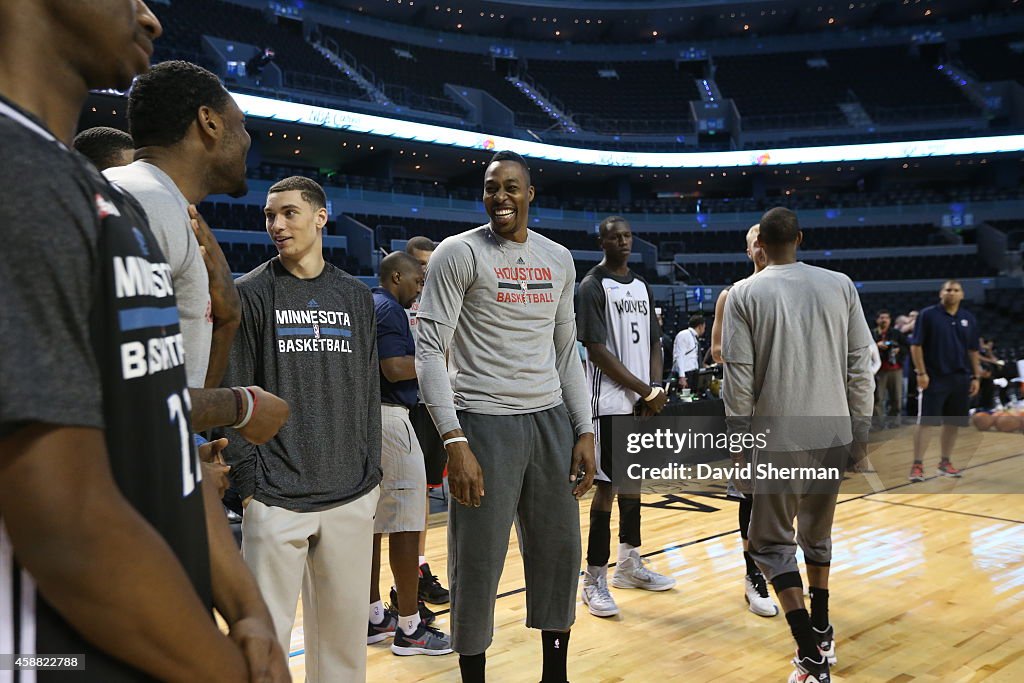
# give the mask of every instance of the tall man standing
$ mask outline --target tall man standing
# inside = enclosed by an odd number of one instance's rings
[[[565,683],[569,631],[573,623],[581,552],[577,498],[591,487],[594,475],[594,436],[583,369],[575,350],[574,263],[569,250],[528,229],[528,212],[534,193],[526,160],[513,152],[496,152],[485,170],[483,201],[490,223],[444,240],[432,258],[418,316],[417,369],[421,392],[446,446],[453,506],[449,514],[449,568],[453,648],[459,652],[463,683],[484,682],[485,652],[492,640],[495,597],[506,554],[509,528],[516,521],[527,583],[527,626],[543,630],[544,683]]]
[[[647,283],[628,268],[633,235],[629,223],[622,216],[609,216],[600,223],[598,240],[604,254],[603,260],[586,275],[580,284],[577,311],[577,334],[587,350],[587,376],[592,395],[591,404],[595,422],[595,447],[597,459],[596,493],[591,503],[586,569],[582,597],[591,614],[601,617],[615,616],[619,610],[607,587],[607,571],[610,552],[610,520],[612,503],[617,495],[620,521],[618,559],[612,585],[618,588],[639,588],[652,591],[670,590],[676,580],[648,569],[639,553],[641,542],[641,511],[639,494],[618,492],[613,488],[612,475],[611,421],[614,417],[632,416],[635,403],[642,398],[645,415],[657,415],[668,400],[660,381],[662,374],[661,329],[654,313],[653,296]]]
[[[700,339],[706,330],[706,323],[702,315],[694,314],[689,319],[688,328],[680,331],[676,336],[673,347],[673,371],[680,379],[680,385],[685,388],[687,386],[686,373],[699,369],[701,364]]]
[[[970,312],[960,307],[964,294],[961,283],[955,280],[947,280],[940,291],[940,304],[921,309],[910,341],[912,358],[918,393],[918,425],[914,440],[914,461],[909,478],[912,482],[924,481],[923,458],[931,438],[935,420],[943,421],[940,440],[941,459],[936,472],[942,476],[958,478],[962,474],[951,462],[959,428],[967,425],[970,398],[980,391],[979,333],[976,320]]]
[[[452,652],[447,636],[421,620],[417,598],[419,582],[417,556],[420,535],[424,528],[426,499],[426,479],[424,459],[409,419],[409,410],[418,403],[413,339],[406,312],[422,290],[423,268],[415,258],[403,252],[392,252],[380,262],[379,285],[372,290],[377,324],[377,345],[380,367],[382,442],[381,454],[383,479],[374,524],[373,557],[367,642],[371,644],[393,636],[392,652],[401,655],[442,655]],[[389,537],[390,566],[395,580],[397,597],[391,611],[385,609],[379,592],[381,536],[386,533]]]
[[[433,574],[426,557],[427,523],[430,510],[430,488],[443,487],[444,473],[447,458],[440,438],[425,406],[421,400],[410,411],[409,417],[419,441],[425,462],[428,490],[426,496],[425,519],[424,528],[420,535],[418,552],[419,574],[419,587],[418,592],[420,600],[436,604],[445,604],[449,602],[449,591],[442,586],[438,577]],[[414,236],[408,240],[404,251],[421,263],[425,278],[431,256],[437,247],[432,240],[425,236]],[[419,296],[407,311],[411,331],[415,341],[419,301]]]
[[[892,326],[891,315],[887,309],[878,310],[876,318],[876,327],[873,331],[873,337],[880,357],[881,365],[874,378],[876,386],[874,416],[884,420],[887,415],[892,427],[899,426],[902,408],[903,369],[907,351],[906,337],[900,331]],[[888,406],[884,405],[888,399]]]
[[[758,244],[764,249],[768,266],[759,274],[732,287],[726,304],[723,352],[725,363],[724,392],[727,418],[741,423],[753,417],[788,417],[816,423],[809,434],[802,434],[797,446],[813,460],[845,463],[851,438],[849,417],[861,424],[872,416],[873,384],[870,362],[871,337],[855,286],[846,275],[797,262],[796,251],[802,237],[795,213],[779,206],[766,212],[760,222]],[[835,658],[834,634],[828,617],[828,578],[832,555],[831,530],[839,482],[835,480],[833,490],[808,495],[802,492],[756,491],[749,530],[749,552],[773,584],[798,648],[790,683],[823,683],[830,680],[829,665]],[[811,613],[806,610],[796,552],[797,542],[803,550],[810,585]],[[816,371],[794,374],[792,359],[801,358]],[[845,431],[830,435],[817,426],[822,421]],[[804,431],[800,420],[787,421],[788,430]],[[799,534],[794,531],[794,518],[799,520]],[[769,461],[773,453],[757,454]],[[792,457],[792,453],[780,452],[779,457]],[[834,448],[838,436],[841,448]]]
[[[235,400],[220,387],[241,314],[239,298],[230,268],[213,233],[194,207],[211,194],[225,193],[235,197],[247,194],[246,156],[250,143],[243,114],[215,75],[202,67],[183,61],[168,61],[157,65],[134,82],[129,96],[128,118],[137,149],[132,164],[108,169],[104,175],[139,201],[149,217],[152,230],[168,260],[178,301],[192,408],[193,427],[198,431],[234,424],[233,413],[227,411],[228,419],[216,419]],[[279,398],[253,387],[256,400],[250,422],[268,420],[270,411],[280,412],[285,406]]]
[[[301,586],[307,679],[310,683],[344,681],[358,683],[365,679],[366,654],[363,618],[370,589],[373,518],[379,495],[381,447],[379,373],[372,294],[362,283],[323,260],[322,231],[327,221],[326,196],[317,182],[293,175],[270,187],[265,204],[266,228],[280,255],[238,279],[243,319],[231,352],[226,382],[237,384],[261,383],[289,402],[294,418],[265,447],[247,445],[230,432],[231,445],[225,452],[232,478],[246,506],[242,530],[242,552],[268,603],[279,642],[287,649]]]

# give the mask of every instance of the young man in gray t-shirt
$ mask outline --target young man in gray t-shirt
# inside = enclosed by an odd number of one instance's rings
[[[722,353],[725,363],[724,395],[727,415],[732,424],[741,424],[753,417],[775,419],[774,430],[768,452],[758,453],[758,462],[801,458],[844,467],[854,435],[862,442],[873,410],[873,374],[870,367],[871,338],[855,286],[846,275],[798,262],[795,254],[802,237],[794,212],[781,207],[769,210],[761,219],[757,242],[765,251],[768,265],[759,273],[732,286],[726,303]],[[798,647],[793,680],[811,683],[829,681],[829,665],[835,663],[834,633],[828,617],[828,581],[832,553],[831,530],[839,481],[833,487],[806,492],[798,482],[789,482],[788,491],[756,489],[749,530],[749,553],[773,584]],[[806,611],[796,552],[797,542],[803,550],[810,588],[811,612]],[[794,530],[794,517],[799,520],[799,534]],[[851,421],[863,430],[851,431]]]
[[[490,223],[444,240],[433,255],[418,315],[416,362],[421,394],[447,449],[450,487],[455,502],[449,513],[449,562],[452,644],[459,655],[463,683],[481,683],[484,679],[485,652],[492,640],[494,606],[511,524],[517,522],[527,585],[527,626],[543,630],[544,683],[565,683],[567,642],[574,619],[581,551],[577,498],[590,489],[595,473],[593,425],[584,374],[575,349],[574,264],[569,250],[528,229],[528,209],[534,194],[525,160],[513,152],[497,152],[485,171],[483,201]]]
[[[372,295],[365,285],[323,259],[322,233],[328,217],[324,190],[312,180],[294,175],[270,187],[265,205],[266,229],[280,254],[238,279],[243,321],[232,348],[225,380],[235,385],[264,384],[293,406],[294,418],[267,444],[254,447],[228,432],[231,444],[225,451],[231,477],[244,502],[242,553],[268,604],[280,644],[288,648],[301,587],[307,683],[363,682],[366,677],[365,618],[370,587],[374,519],[381,479],[381,417],[376,325]]]

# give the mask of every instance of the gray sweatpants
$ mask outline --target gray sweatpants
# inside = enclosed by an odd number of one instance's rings
[[[569,480],[574,433],[564,404],[545,411],[516,416],[498,416],[461,412],[458,418],[483,472],[485,493],[478,508],[467,507],[453,501],[449,512],[448,539],[452,645],[459,654],[472,655],[484,652],[492,642],[495,600],[506,557],[509,530],[515,522],[526,581],[527,628],[567,632],[574,623],[578,580],[582,555],[578,506]]]
[[[799,572],[796,556],[797,545],[801,548],[807,564],[824,566],[831,563],[832,555],[831,533],[840,482],[814,483],[792,481],[783,483],[775,482],[765,486],[756,481],[750,523],[748,530],[749,553],[769,581],[784,573]],[[757,462],[771,461],[780,466],[840,466],[844,470],[850,448],[841,447],[808,453],[796,458],[794,454],[758,454]]]

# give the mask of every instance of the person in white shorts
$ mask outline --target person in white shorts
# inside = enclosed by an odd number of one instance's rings
[[[426,498],[426,470],[422,452],[409,418],[409,410],[417,404],[418,390],[415,367],[414,343],[406,311],[419,295],[423,285],[423,268],[415,258],[403,252],[395,252],[382,259],[380,266],[380,286],[373,288],[374,308],[377,321],[377,342],[380,372],[382,443],[381,449],[382,483],[374,524],[374,542],[367,641],[370,645],[393,635],[392,652],[398,655],[439,655],[452,653],[448,636],[430,626],[429,620],[421,617],[417,602],[419,576],[417,558],[420,533],[424,530]],[[382,603],[379,590],[381,537],[388,533],[390,562],[396,585],[395,604],[388,608]]]

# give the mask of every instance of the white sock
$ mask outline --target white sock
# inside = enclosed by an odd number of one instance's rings
[[[419,554],[418,559],[418,566],[422,566],[422,565],[427,563],[427,560],[425,556]]]
[[[384,621],[385,615],[383,602],[379,600],[369,606],[369,621],[374,624],[380,624]]]
[[[587,565],[587,572],[593,576],[597,576],[601,574],[606,573],[607,569],[607,565],[599,566]]]
[[[637,548],[628,544],[624,543],[620,543],[618,547],[618,563],[622,563],[626,559],[628,558],[631,550],[636,550]]]
[[[416,629],[420,623],[421,619],[418,611],[410,616],[399,616],[398,622],[399,626],[406,635],[411,635]]]

